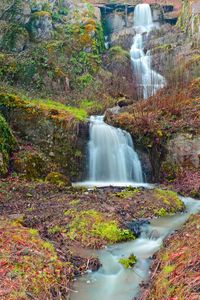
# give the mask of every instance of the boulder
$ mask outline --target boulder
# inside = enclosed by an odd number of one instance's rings
[[[51,39],[53,30],[52,19],[51,15],[49,12],[45,11],[38,11],[40,12],[35,12],[32,16],[29,24],[29,28],[32,39],[38,41],[48,40]]]
[[[184,133],[186,134],[180,134],[175,137],[171,140],[169,142],[167,146],[168,153],[167,160],[173,163],[174,164],[181,166],[194,167],[192,168],[200,169],[200,136],[195,136],[188,134]]]

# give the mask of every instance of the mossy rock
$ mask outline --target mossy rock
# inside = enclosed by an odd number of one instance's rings
[[[88,245],[86,246],[91,246],[97,248],[103,244],[107,244],[107,243],[111,244],[123,241],[132,240],[136,239],[132,232],[127,229],[122,229],[117,221],[107,217],[104,213],[97,211],[93,209],[90,210],[78,211],[78,209],[71,209],[65,212],[65,216],[68,220],[69,226],[67,229],[67,236],[72,240],[76,240],[80,242],[83,246]]]
[[[12,52],[19,52],[23,51],[26,47],[29,41],[29,35],[26,29],[23,25],[15,24],[14,23],[8,24],[4,22],[4,23],[0,25],[4,25],[2,26],[0,31],[2,36],[0,40],[0,49],[5,51]]]
[[[162,206],[158,209],[155,209],[154,213],[156,214],[154,215],[159,217],[173,214],[184,211],[185,207],[185,206],[183,202],[180,198],[177,193],[172,191],[168,190],[155,189],[154,194],[155,199],[156,197],[156,201],[160,202],[160,206]]]
[[[130,59],[130,55],[128,51],[124,50],[122,47],[118,46],[113,46],[111,49],[110,47],[109,54],[111,57],[116,57],[121,60],[125,59],[126,61],[126,59]]]
[[[56,172],[52,172],[48,174],[45,180],[46,182],[60,186],[71,186],[71,183],[68,177],[60,173]]]
[[[32,14],[31,19],[28,26],[28,29],[30,33],[31,37],[33,41],[39,41],[48,40],[52,38],[53,27],[52,24],[52,18],[50,13],[46,11],[39,11]]]
[[[13,150],[15,145],[16,145],[16,141],[9,126],[3,116],[0,113],[0,176],[6,175],[8,171],[8,167],[9,163],[10,155]]]
[[[29,150],[25,151],[19,152],[14,155],[14,171],[29,180],[32,180],[45,178],[48,172],[48,167],[49,167],[46,159],[43,154],[34,150],[34,151],[31,150],[27,151]]]

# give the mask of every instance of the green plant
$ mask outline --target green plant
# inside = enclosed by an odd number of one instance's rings
[[[137,259],[135,255],[133,254],[132,254],[127,258],[120,258],[119,261],[124,267],[128,269],[128,268],[132,268],[135,264],[137,261]]]

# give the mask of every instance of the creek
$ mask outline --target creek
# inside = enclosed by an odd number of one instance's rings
[[[182,198],[182,200],[185,204],[186,208],[186,212],[177,214],[170,216],[154,219],[147,225],[142,226],[142,232],[139,238],[133,241],[118,244],[110,246],[103,250],[93,252],[92,254],[98,257],[102,263],[102,267],[96,272],[89,272],[84,276],[75,281],[74,288],[75,292],[71,294],[71,300],[131,300],[138,296],[141,282],[148,279],[149,274],[149,270],[151,263],[153,254],[160,249],[165,238],[181,227],[191,214],[199,213],[200,209],[200,201],[189,198]],[[132,254],[136,255],[137,261],[133,269],[125,269],[119,262],[119,258],[127,257]]]

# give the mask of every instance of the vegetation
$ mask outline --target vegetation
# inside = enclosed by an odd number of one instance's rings
[[[96,242],[95,239],[105,240],[108,243],[114,243],[127,240],[134,239],[134,235],[127,229],[121,229],[116,221],[112,220],[107,221],[104,215],[98,211],[92,210],[83,211],[79,212],[73,209],[65,212],[65,216],[69,217],[70,221],[67,235],[73,240],[77,240],[82,242],[83,244],[88,243],[89,246],[92,243]]]
[[[0,290],[1,300],[11,299],[15,300],[24,299],[30,299],[29,295],[37,299],[52,298],[52,293],[63,296],[67,294],[67,287],[69,283],[69,279],[73,276],[72,268],[70,263],[64,263],[58,258],[55,250],[52,244],[41,239],[37,230],[30,229],[22,227],[18,222],[13,222],[2,219],[0,221],[0,229],[1,233],[0,235],[2,246],[0,250],[0,260],[1,286],[5,288]]]
[[[127,258],[120,258],[119,262],[127,269],[129,268],[133,268],[135,264],[137,261],[137,259],[135,255],[133,254],[132,254]]]
[[[12,151],[14,150],[14,146],[16,145],[16,141],[9,126],[6,121],[0,113],[0,176],[2,175],[6,175],[8,171],[9,158]]]
[[[199,254],[199,240],[194,231],[199,232],[199,227],[200,215],[192,216],[183,228],[168,239],[164,248],[159,251],[154,262],[153,268],[156,268],[156,273],[153,273],[155,278],[151,278],[151,285],[146,294],[146,299],[153,299],[157,300],[162,299],[163,295],[170,299],[187,299],[198,298],[199,266],[198,268]]]
[[[200,77],[199,28],[200,22],[198,0],[171,0],[170,4],[174,5],[174,12],[163,12],[171,8],[165,0],[145,0],[156,8],[156,15],[172,21],[179,15],[177,26],[164,24],[144,38],[145,42],[144,52],[151,51],[152,67],[166,77],[167,86],[148,99],[140,99],[136,86],[137,74],[133,80],[133,72],[128,51],[131,32],[127,28],[119,34],[114,30],[114,37],[110,37],[110,43],[117,45],[105,50],[105,39],[98,9],[92,4],[103,3],[99,0],[80,1],[0,0],[0,211],[0,299],[5,300],[23,300],[34,299],[63,300],[68,298],[74,276],[80,276],[88,270],[97,271],[101,264],[97,258],[91,256],[91,249],[102,249],[111,244],[134,240],[140,229],[140,225],[151,219],[183,212],[186,207],[177,193],[198,198],[200,194],[199,150],[200,122]],[[133,137],[147,177],[159,185],[151,189],[110,187],[89,189],[73,187],[72,182],[86,179],[89,125],[88,118],[94,114],[104,114],[106,110],[107,123],[127,130]],[[140,299],[192,300],[199,298],[199,215],[191,217],[188,223],[166,240],[161,250],[153,256],[152,275]],[[120,257],[119,262],[126,269],[133,269],[137,261],[136,255],[132,254],[128,257]],[[117,5],[117,15],[124,22],[125,16]],[[130,24],[132,13],[125,20]],[[157,238],[157,233],[152,232],[152,238]],[[133,5],[138,0],[126,2]],[[163,5],[163,10],[159,12],[159,5]]]

